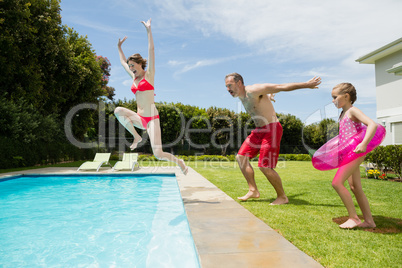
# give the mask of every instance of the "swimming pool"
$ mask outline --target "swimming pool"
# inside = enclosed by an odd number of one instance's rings
[[[0,180],[0,267],[7,267],[187,267],[200,267],[198,258],[175,175],[135,175],[86,175],[26,175]]]

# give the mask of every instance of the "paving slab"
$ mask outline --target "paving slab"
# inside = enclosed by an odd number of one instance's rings
[[[190,167],[187,176],[183,175],[177,167],[143,167],[133,173],[142,174],[158,174],[175,173],[181,193],[191,230],[199,256],[202,268],[236,268],[240,267],[259,268],[263,267],[286,268],[293,267],[308,268],[323,267],[317,262],[300,250],[230,197]],[[1,174],[0,177],[19,174],[36,174],[76,173],[81,174],[94,172],[81,171],[76,172],[77,168],[44,168]],[[119,174],[132,173],[123,171],[112,172],[110,168],[104,167],[97,173],[101,174],[110,173]]]

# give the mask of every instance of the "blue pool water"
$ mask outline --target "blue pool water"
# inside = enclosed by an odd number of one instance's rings
[[[199,267],[198,257],[190,230],[175,176],[143,176],[139,177],[123,175],[109,176],[46,175],[44,176],[26,176],[0,181],[0,267],[187,267]]]

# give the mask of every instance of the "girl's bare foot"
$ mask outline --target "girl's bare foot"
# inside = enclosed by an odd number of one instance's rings
[[[139,136],[138,138],[135,138],[131,146],[130,147],[131,150],[134,150],[142,140],[143,139]]]
[[[371,223],[367,221],[364,221],[364,222],[357,225],[357,227],[362,228],[375,228],[376,226],[377,225],[373,222]]]
[[[244,201],[248,200],[250,198],[259,198],[260,196],[260,194],[258,190],[253,191],[249,190],[249,192],[245,195],[242,197],[238,197],[239,200]]]
[[[340,225],[339,226],[340,228],[347,229],[351,229],[357,227],[360,223],[361,225],[361,220],[359,219],[355,219],[349,218],[347,221]]]
[[[271,203],[269,204],[272,205],[278,205],[287,204],[289,201],[287,197],[286,196],[284,197],[279,197],[274,201]]]

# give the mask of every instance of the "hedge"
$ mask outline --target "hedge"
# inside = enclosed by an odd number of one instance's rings
[[[180,155],[179,158],[184,160],[185,161],[234,161],[236,160],[235,155],[228,155],[224,156],[220,155],[198,155],[192,156]],[[279,160],[282,161],[311,161],[311,156],[307,154],[280,154],[279,156]],[[151,161],[159,161],[152,155],[139,155],[138,161],[142,161],[146,160]],[[250,161],[258,161],[258,156],[254,158]]]
[[[384,172],[392,170],[400,179],[402,175],[402,145],[388,145],[386,146],[380,146],[368,154],[366,158],[366,161],[374,164],[375,168]]]
[[[29,144],[13,139],[6,137],[0,137],[0,169],[35,166],[36,165],[54,164],[63,161],[74,161],[86,159],[93,159],[95,154],[94,150],[88,149],[80,149],[67,142],[55,142],[51,143],[41,142],[37,142]]]

